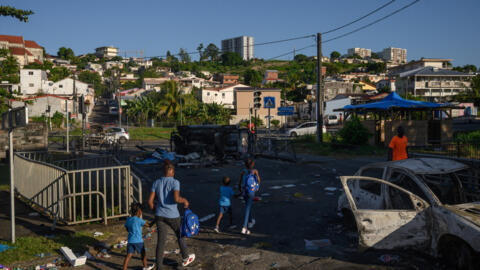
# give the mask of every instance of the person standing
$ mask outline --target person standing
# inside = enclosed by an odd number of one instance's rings
[[[185,209],[189,207],[189,203],[187,199],[180,196],[180,182],[174,178],[175,172],[174,164],[166,160],[164,167],[164,172],[165,176],[155,181],[152,187],[148,202],[149,206],[153,211],[155,208],[155,220],[157,227],[156,266],[158,270],[162,269],[164,249],[167,237],[167,227],[170,227],[175,233],[183,260],[182,264],[184,267],[192,263],[195,259],[195,254],[189,254],[188,250],[183,238],[180,235],[181,220],[177,206],[177,204],[183,204]],[[154,199],[157,198],[156,208],[154,206]]]
[[[389,161],[393,161],[407,159],[408,157],[408,151],[407,147],[408,143],[407,137],[404,134],[404,129],[401,125],[397,129],[397,135],[394,136],[391,141],[389,145],[388,154],[388,159]]]
[[[251,209],[253,204],[253,200],[255,196],[255,192],[253,192],[247,189],[247,181],[249,176],[252,175],[256,178],[258,185],[260,185],[260,179],[258,171],[255,168],[254,170],[255,162],[250,158],[245,161],[246,168],[242,170],[238,186],[240,191],[244,198],[245,202],[245,213],[244,220],[242,228],[241,233],[247,235],[251,233],[248,229],[252,228],[255,224],[255,220],[253,217]]]

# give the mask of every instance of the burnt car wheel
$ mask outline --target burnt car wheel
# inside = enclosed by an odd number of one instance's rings
[[[474,265],[474,256],[472,251],[470,247],[465,243],[461,241],[452,242],[448,246],[444,245],[442,252],[448,266],[454,269],[465,270],[472,270],[476,269]]]

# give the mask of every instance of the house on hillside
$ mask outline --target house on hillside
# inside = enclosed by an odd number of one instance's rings
[[[234,98],[234,93],[236,88],[242,87],[248,87],[247,85],[239,84],[234,85],[221,87],[205,88],[198,92],[199,98],[203,103],[215,103],[220,104],[227,108],[231,109],[235,109]]]

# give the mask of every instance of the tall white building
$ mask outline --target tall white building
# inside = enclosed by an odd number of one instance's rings
[[[254,58],[254,39],[253,37],[245,36],[241,36],[239,37],[222,40],[221,45],[222,52],[234,52],[240,54],[240,55],[243,59],[244,60],[250,60]]]
[[[361,48],[349,48],[347,52],[348,56],[352,56],[356,54],[363,58],[370,57],[371,57],[371,49]]]
[[[96,50],[95,54],[99,57],[111,58],[117,56],[118,54],[118,49],[112,46],[104,46],[106,47],[101,47],[94,49]]]
[[[382,51],[381,56],[384,61],[393,63],[398,64],[403,64],[407,62],[407,49],[388,47],[390,48],[386,48]]]

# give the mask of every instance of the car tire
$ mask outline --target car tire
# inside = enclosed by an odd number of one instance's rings
[[[299,135],[295,132],[291,132],[290,135],[290,137],[296,137]]]
[[[123,136],[119,138],[119,143],[121,144],[125,144],[127,141],[126,137]]]
[[[474,265],[474,259],[475,261],[474,255],[471,249],[465,242],[458,240],[459,241],[450,242],[449,246],[444,246],[443,251],[442,249],[442,254],[445,259],[448,266],[453,269],[466,270],[471,270],[476,269]]]

